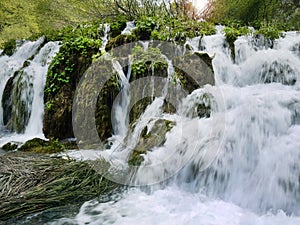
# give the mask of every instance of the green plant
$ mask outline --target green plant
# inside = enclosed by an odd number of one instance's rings
[[[16,41],[12,39],[4,43],[3,47],[3,51],[2,54],[4,54],[10,56],[13,54],[16,48]]]
[[[214,35],[216,32],[215,24],[209,22],[203,21],[205,22],[201,22],[200,26],[201,28],[199,32],[201,36],[210,35]]]
[[[250,34],[251,31],[250,30],[248,27],[225,27],[223,31],[225,34],[225,36],[227,40],[230,44],[233,44],[234,42],[239,36],[246,35]]]
[[[283,36],[283,34],[282,30],[279,29],[271,24],[270,24],[265,21],[261,23],[261,25],[260,29],[255,31],[255,34],[258,35],[263,35],[265,38],[270,40],[273,41]]]
[[[51,110],[54,104],[54,100],[50,100],[48,101],[47,101],[45,105],[46,105],[46,109],[49,110]]]
[[[102,44],[101,40],[92,38],[98,36],[89,29],[94,30],[95,26],[87,26],[86,30],[81,27],[78,28],[81,34],[86,36],[78,36],[78,31],[73,31],[73,36],[71,37],[67,36],[63,37],[63,43],[60,49],[60,52],[55,56],[50,65],[47,76],[47,81],[46,85],[45,92],[50,94],[54,96],[60,88],[62,86],[69,83],[72,75],[76,66],[76,60],[73,56],[82,57],[89,57],[90,52],[96,52],[100,54],[99,50]]]
[[[67,65],[71,62],[67,59],[65,59],[65,55],[61,52],[59,52],[54,58],[51,63],[48,71],[47,78],[47,82],[45,90],[45,92],[50,93],[55,93],[59,90],[60,86],[64,84],[64,83],[68,83],[70,79],[69,72],[72,72],[73,68],[74,65]],[[62,65],[66,65],[63,71],[62,71],[55,69],[59,67]],[[52,107],[52,103],[48,103],[50,104],[45,106],[47,109]]]
[[[128,20],[128,18],[122,15],[118,15],[114,20],[108,20],[108,22],[110,25],[110,34],[111,38],[113,38],[121,34],[122,30],[125,29],[126,25],[126,23]]]

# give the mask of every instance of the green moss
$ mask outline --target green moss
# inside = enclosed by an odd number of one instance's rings
[[[124,35],[123,34],[116,36],[116,37],[109,40],[106,46],[106,51],[108,51],[119,46],[136,41],[138,40],[136,36],[132,34],[130,35]]]
[[[162,55],[160,50],[157,48],[149,47],[146,52],[141,46],[135,46],[133,50],[133,54],[132,73],[131,80],[133,80],[138,79],[142,77],[151,76],[155,73],[155,76],[166,76],[167,74],[167,70],[168,64],[166,60]]]
[[[143,161],[144,161],[144,157],[141,155],[147,152],[143,150],[144,149],[140,150],[136,149],[133,153],[128,161],[128,164],[132,166],[140,166]]]
[[[36,138],[34,138],[24,143],[18,150],[20,151],[27,152],[46,153],[55,153],[63,151],[65,149],[64,145],[60,144],[57,140],[53,141],[47,141],[42,139]]]
[[[4,145],[1,147],[1,149],[6,151],[10,151],[14,150],[18,148],[18,145],[13,143],[8,143]]]
[[[167,129],[166,132],[168,132],[174,127],[175,123],[173,122],[174,121],[164,120],[165,125]]]

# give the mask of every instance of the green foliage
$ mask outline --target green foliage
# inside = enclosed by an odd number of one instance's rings
[[[68,83],[70,78],[69,74],[68,74],[65,72],[72,69],[72,67],[68,67],[66,68],[67,70],[61,72],[59,71],[55,71],[54,68],[64,63],[65,57],[63,53],[61,52],[59,53],[58,53],[52,61],[50,67],[48,71],[47,78],[47,83],[49,83],[49,84],[45,86],[47,87],[44,92],[53,94],[57,92],[61,85],[62,87],[63,83]],[[49,104],[47,101],[46,107],[50,109],[51,108],[53,104],[49,102]]]
[[[113,38],[121,34],[122,30],[124,30],[126,26],[126,22],[128,21],[128,18],[124,16],[120,15],[117,16],[117,17],[112,20],[111,19],[107,21],[110,23],[110,34],[111,38]]]
[[[86,24],[78,26],[77,28],[71,30],[69,26],[63,30],[55,36],[50,37],[55,40],[62,40],[62,45],[58,54],[55,56],[50,65],[47,76],[47,82],[45,92],[54,96],[60,88],[62,86],[70,82],[70,77],[74,70],[76,66],[75,61],[78,60],[73,57],[88,57],[91,51],[95,52],[99,51],[102,43],[99,38],[102,31],[99,24]],[[47,102],[46,107],[51,109],[52,104]]]
[[[295,29],[299,29],[299,17],[297,17],[297,10],[299,9],[300,5],[299,1],[295,0],[284,0],[286,1],[278,0],[242,0],[238,1],[234,0],[209,0],[211,5],[210,6],[208,16],[208,20],[215,22],[228,24],[228,21],[236,20],[240,21],[241,25],[250,25],[257,29],[260,28],[262,23],[265,22],[272,25],[276,28],[286,30]],[[295,15],[298,19],[295,20]]]
[[[267,39],[271,40],[272,41],[279,38],[279,37],[283,36],[282,30],[280,30],[276,27],[271,24],[263,23],[262,24],[259,30],[256,30],[255,33],[257,35],[262,35]]]
[[[292,14],[288,22],[289,22],[289,23],[291,30],[296,30],[300,31],[300,8],[297,8]]]
[[[132,70],[134,75],[143,74],[146,72],[147,68],[145,66],[144,62],[140,61],[138,61],[132,64]]]
[[[160,18],[175,17],[184,15],[181,0],[177,0],[172,3],[168,3],[158,4],[158,1],[140,0],[87,0],[83,1],[73,0],[26,0],[26,2],[19,0],[12,1],[8,0],[2,0],[0,4],[0,47],[6,41],[12,39],[26,39],[33,35],[49,33],[52,33],[52,30],[60,30],[66,26],[75,27],[82,23],[101,20],[104,21],[115,20],[111,25],[111,37],[117,36],[125,25],[127,19],[138,19],[142,17],[152,17],[156,16]]]
[[[201,24],[200,35],[203,36],[208,35],[212,35],[216,33],[216,31],[215,24],[209,22],[203,21],[205,22],[201,22],[200,26]]]
[[[51,110],[54,104],[54,100],[53,99],[46,102],[46,108],[47,110]]]
[[[246,35],[250,34],[251,31],[250,30],[248,27],[236,27],[238,28],[232,27],[225,27],[223,31],[225,34],[227,41],[231,44],[235,43],[234,42],[239,36]]]
[[[184,18],[175,18],[169,17],[165,18],[159,17],[142,17],[136,21],[137,29],[133,32],[141,39],[150,39],[168,41],[174,41],[178,42],[183,43],[185,42],[186,38],[190,38],[201,35],[208,35],[215,34],[216,30],[213,24],[206,22],[199,22],[195,20]]]
[[[0,7],[0,47],[5,43],[3,42],[13,39],[18,39],[25,38],[31,35],[31,34],[39,31],[39,27],[35,17],[33,13],[35,5],[34,1],[28,1],[25,5],[23,0],[17,0],[13,1],[7,0],[1,0]]]
[[[3,46],[4,48],[3,52],[1,53],[9,56],[11,56],[13,54],[16,48],[16,41],[14,40],[10,40],[6,42],[5,42]]]

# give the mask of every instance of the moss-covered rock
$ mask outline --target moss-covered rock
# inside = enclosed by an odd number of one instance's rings
[[[18,145],[14,143],[13,143],[10,142],[6,144],[1,147],[2,150],[7,151],[12,151],[18,148]]]
[[[131,34],[133,35],[126,35],[120,34],[122,35],[119,35],[109,40],[106,46],[106,51],[110,51],[112,49],[125,44],[133,42],[138,40],[138,39],[135,35]]]
[[[149,132],[147,127],[145,127],[141,133],[139,140],[130,157],[129,156],[128,164],[134,166],[140,166],[144,159],[143,155],[148,154],[146,153],[154,147],[155,147],[163,145],[166,139],[166,134],[174,127],[175,123],[175,122],[163,119],[157,119]]]
[[[99,51],[99,46],[91,41],[78,41],[70,40],[71,43],[66,42],[61,48],[58,54],[54,59],[51,64],[48,71],[44,97],[45,105],[46,105],[44,117],[43,128],[44,133],[47,138],[54,138],[63,139],[73,137],[72,118],[72,106],[76,88],[82,76],[92,62],[92,56]]]
[[[73,100],[75,93],[75,87],[77,88],[80,80],[87,67],[90,71],[85,74],[85,77],[97,77],[100,70],[102,76],[107,77],[106,84],[97,84],[101,89],[99,91],[91,82],[81,83],[82,89],[82,102],[78,102],[78,106],[86,106],[74,117],[79,118],[82,123],[76,130],[91,130],[93,127],[86,128],[90,116],[95,117],[96,127],[98,134],[91,134],[88,132],[82,132],[82,140],[77,141],[84,142],[87,140],[97,139],[99,135],[101,141],[104,141],[113,134],[112,125],[111,120],[112,106],[121,89],[118,75],[113,70],[109,71],[100,63],[96,64],[90,69],[92,54],[99,54],[98,49],[86,47],[84,51],[84,58],[81,50],[73,49],[73,44],[62,45],[60,52],[50,67],[45,90],[45,100],[46,104],[43,129],[46,137],[62,139],[74,136],[72,121]],[[145,52],[142,44],[137,43],[132,50],[133,61],[131,67],[131,71],[130,82],[135,82],[135,87],[141,88],[145,88],[145,80],[139,79],[146,77],[159,77],[166,78],[168,75],[169,64],[166,59],[169,54],[174,55],[175,48],[169,48],[166,56],[162,55],[161,50],[155,43],[150,44]],[[207,55],[203,54],[198,56],[185,56],[183,60],[178,59],[172,60],[175,67],[176,76],[180,77],[184,89],[190,92],[207,83],[214,84],[213,74],[207,71],[212,68],[211,59]],[[140,116],[156,95],[149,98],[149,93],[144,96],[139,96],[138,93],[144,93],[143,90],[136,90],[130,95],[131,99],[140,100],[138,104],[131,105],[130,120],[131,124]],[[136,41],[138,36],[133,33],[132,35],[119,35],[111,39],[107,45],[106,50],[113,49],[129,42]],[[118,59],[123,68],[125,75],[129,68],[127,65],[128,59],[124,59],[130,54],[125,49],[126,54],[112,51],[111,56],[119,55]],[[89,90],[98,90],[99,94],[97,102],[91,103],[90,96],[85,95],[94,95]],[[167,102],[164,105],[165,112],[175,113],[175,107]],[[97,105],[91,110],[95,110],[95,114],[91,114],[87,117],[84,109],[91,108],[92,104]],[[103,60],[107,60],[106,65],[111,65],[111,60],[102,56]],[[147,89],[152,90],[149,83]],[[52,78],[60,77],[56,80]]]
[[[87,71],[84,76],[85,77],[77,87],[76,104],[75,112],[73,116],[74,125],[73,129],[75,130],[77,141],[81,146],[90,147],[96,143],[100,144],[99,139],[103,142],[113,134],[111,119],[113,102],[120,91],[120,85],[117,73],[113,70],[112,61],[103,57],[95,61]]]
[[[176,76],[179,80],[183,89],[189,93],[207,84],[215,85],[214,75],[212,65],[212,58],[210,58],[208,54],[204,53],[196,53],[194,54],[188,54],[183,57],[175,58],[175,72],[174,76]]]
[[[46,153],[55,153],[63,151],[65,149],[64,145],[61,144],[57,141],[47,141],[39,138],[35,138],[25,142],[18,150],[20,151],[27,152]]]

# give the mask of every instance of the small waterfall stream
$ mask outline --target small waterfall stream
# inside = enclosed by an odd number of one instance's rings
[[[44,103],[43,96],[46,79],[46,75],[49,64],[59,49],[59,44],[56,42],[49,42],[45,44],[44,38],[41,38],[34,42],[24,42],[17,48],[15,53],[10,57],[5,55],[0,58],[1,69],[0,92],[1,101],[0,108],[0,129],[1,133],[8,129],[10,134],[8,136],[7,134],[0,138],[0,146],[10,141],[19,142],[23,142],[34,137],[38,137],[45,138],[42,131],[44,108]]]
[[[0,99],[2,100],[3,93],[5,86],[7,82],[14,74],[17,71],[21,68],[26,60],[30,58],[37,53],[38,49],[42,43],[44,38],[40,38],[38,41],[34,42],[26,42],[19,46],[18,47],[15,53],[10,57],[5,55],[0,58],[1,73],[0,88]],[[0,125],[3,126],[3,107],[1,103],[0,110]]]

